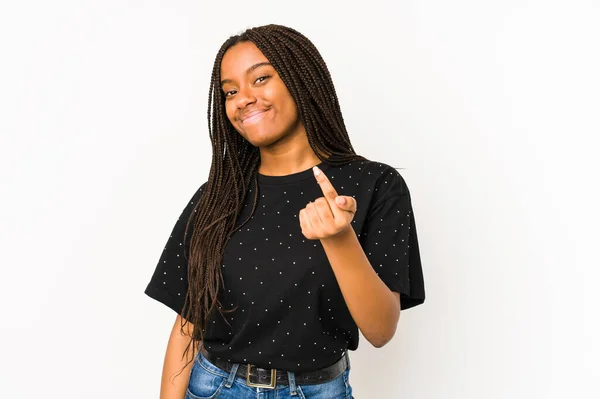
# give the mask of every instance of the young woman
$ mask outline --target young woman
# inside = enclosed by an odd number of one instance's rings
[[[392,167],[357,155],[352,148],[328,68],[314,45],[301,33],[278,24],[252,28],[227,40],[216,56],[210,85],[208,114],[213,156],[208,180],[195,192],[176,223],[145,293],[178,313],[167,346],[161,385],[161,398],[296,398],[323,399],[352,398],[348,350],[358,349],[358,329],[374,347],[383,347],[394,335],[401,311],[423,303],[425,296],[415,221],[408,188],[402,176]]]

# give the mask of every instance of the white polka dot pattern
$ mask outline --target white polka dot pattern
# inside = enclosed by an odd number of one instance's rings
[[[318,240],[308,240],[302,235],[297,214],[307,203],[323,195],[313,176],[312,169],[285,176],[258,175],[258,202],[249,221],[233,233],[226,245],[221,265],[226,290],[221,290],[221,301],[227,309],[237,307],[234,312],[226,314],[228,324],[219,316],[214,317],[206,328],[204,344],[211,353],[220,358],[294,371],[301,371],[324,367],[336,361],[345,349],[355,350],[358,345],[358,330],[348,310],[330,265]],[[368,161],[356,161],[337,167],[323,163],[319,165],[340,194],[354,196],[359,207],[351,224],[373,268],[390,289],[400,293],[402,310],[424,303],[425,296],[415,223],[408,187],[400,174],[393,168],[383,163]],[[182,239],[185,225],[201,192],[202,186],[189,202],[175,225],[145,293],[179,313],[183,306],[187,284],[187,265],[183,260],[186,246]],[[250,193],[238,219],[238,225],[249,217],[252,211],[254,194]]]

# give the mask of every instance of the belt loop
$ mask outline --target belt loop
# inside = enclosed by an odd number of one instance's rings
[[[232,385],[236,376],[239,365],[238,363],[234,363],[230,372],[229,376],[225,385],[228,389],[231,388]]]
[[[347,369],[349,370],[351,369],[350,362],[350,358],[349,351],[347,350],[345,350],[345,354],[347,363]]]
[[[297,394],[295,378],[295,374],[293,372],[287,371],[288,379],[289,383],[290,395],[292,396],[296,396]]]

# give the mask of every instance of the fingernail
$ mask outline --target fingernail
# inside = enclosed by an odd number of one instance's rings
[[[314,165],[313,170],[315,176],[319,176],[321,172],[319,168],[316,165],[315,167]]]
[[[340,196],[336,197],[336,202],[340,205],[346,204],[344,203],[346,202],[344,197],[338,197]]]

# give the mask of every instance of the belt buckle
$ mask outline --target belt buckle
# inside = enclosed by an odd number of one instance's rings
[[[251,367],[254,365],[248,364],[247,365],[246,381],[248,385],[248,386],[261,388],[275,388],[276,384],[276,369],[271,369],[271,377],[270,382],[269,384],[265,384],[255,383],[250,382],[250,373]]]

